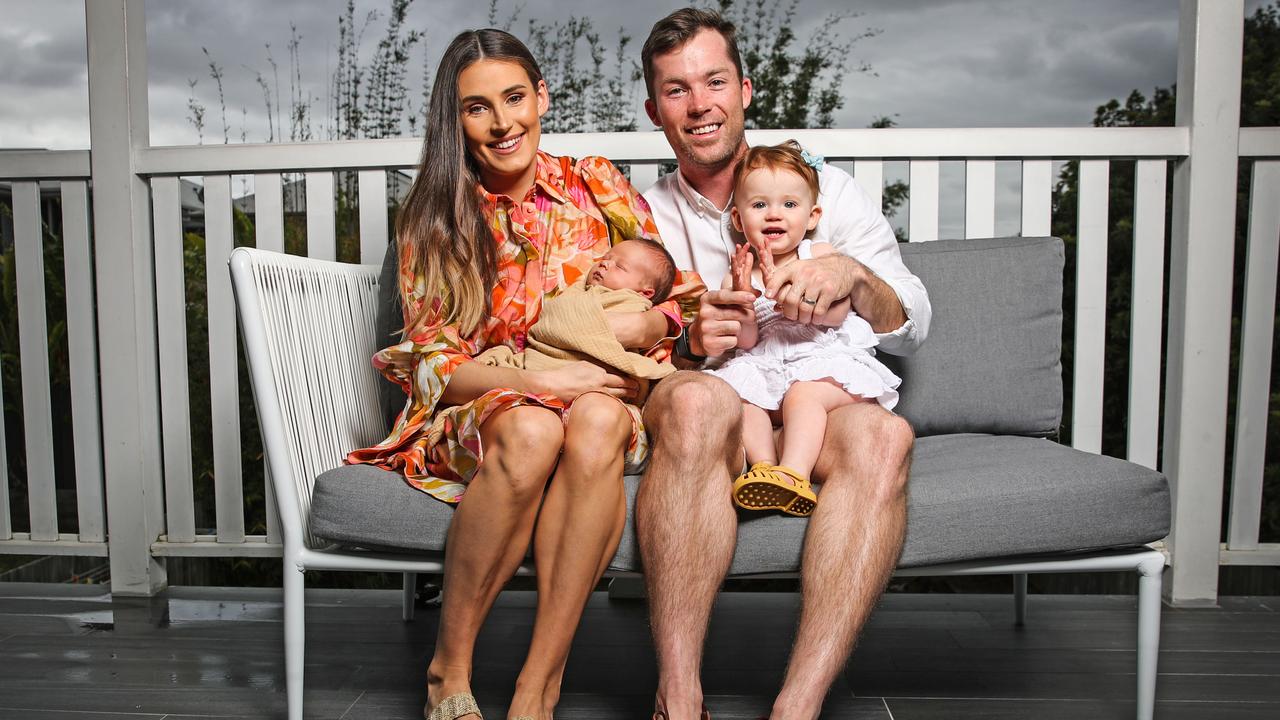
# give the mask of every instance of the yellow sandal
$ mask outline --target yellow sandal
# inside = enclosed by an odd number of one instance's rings
[[[752,464],[748,471],[736,479],[733,486],[733,498],[736,505],[751,510],[777,510],[796,516],[809,516],[817,505],[817,497],[811,488],[808,480],[792,469],[763,462]],[[795,482],[788,482],[782,475],[792,478]]]

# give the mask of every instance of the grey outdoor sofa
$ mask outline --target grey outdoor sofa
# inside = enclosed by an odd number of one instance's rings
[[[909,532],[898,573],[908,575],[1011,574],[1018,578],[1017,616],[1021,621],[1027,572],[1131,571],[1139,575],[1139,605],[1137,717],[1150,718],[1153,714],[1163,555],[1144,544],[1164,538],[1170,527],[1169,489],[1163,474],[1126,461],[1075,450],[1054,441],[1062,416],[1061,346],[1063,245],[1057,238],[1005,238],[903,244],[903,259],[927,286],[935,310],[927,344],[912,357],[888,359],[903,378],[900,413],[911,421],[917,435],[909,486]],[[367,466],[337,467],[339,444],[301,452],[289,446],[316,444],[304,420],[308,409],[336,403],[358,404],[360,417],[386,417],[367,395],[377,382],[367,366],[334,373],[330,364],[350,365],[366,357],[387,331],[373,332],[368,318],[377,283],[375,268],[325,270],[349,278],[340,295],[361,294],[353,343],[369,343],[339,358],[306,359],[306,371],[334,378],[284,390],[275,382],[283,368],[267,362],[273,321],[286,332],[297,320],[258,318],[245,299],[251,293],[271,297],[322,294],[324,282],[309,288],[300,278],[308,261],[237,249],[233,269],[271,469],[281,497],[294,495],[301,518],[291,523],[283,517],[288,498],[280,499],[286,536],[286,588],[286,646],[298,645],[289,658],[290,716],[301,712],[301,570],[309,568],[438,571],[452,508],[409,487],[398,475]],[[774,514],[742,514],[731,575],[796,574],[807,520]],[[621,575],[642,571],[631,516],[639,477],[627,477],[628,526],[610,569]],[[369,423],[342,436],[352,445],[379,439],[386,421]],[[280,412],[281,438],[272,442],[268,405],[296,405]],[[318,389],[340,396],[294,402],[289,395]],[[271,275],[271,262],[287,266],[287,272]],[[390,317],[385,300],[381,305],[384,327]]]

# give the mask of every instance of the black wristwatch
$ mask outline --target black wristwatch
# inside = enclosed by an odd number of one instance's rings
[[[675,341],[674,346],[674,350],[677,355],[687,360],[697,363],[705,362],[706,356],[697,354],[692,350],[688,335],[688,328],[684,327]]]

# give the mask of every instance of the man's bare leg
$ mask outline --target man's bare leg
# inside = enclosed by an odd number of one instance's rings
[[[856,403],[831,412],[826,437],[814,474],[824,480],[819,503],[809,521],[802,560],[802,606],[798,630],[783,685],[772,709],[771,720],[817,719],[827,691],[845,665],[858,636],[896,566],[905,537],[908,464],[914,436],[907,422],[874,404]]]
[[[699,675],[703,645],[715,597],[731,563],[736,539],[736,516],[730,499],[731,479],[741,469],[741,403],[736,393],[723,381],[702,373],[680,372],[660,382],[646,404],[644,418],[652,443],[651,458],[637,498],[637,531],[647,584],[650,616],[659,670],[657,702],[670,720],[692,720],[698,717],[703,699]]]

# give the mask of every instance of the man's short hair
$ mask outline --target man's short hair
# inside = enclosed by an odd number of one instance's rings
[[[654,100],[655,92],[653,85],[653,57],[673,51],[682,46],[703,30],[712,30],[720,34],[725,40],[729,56],[737,71],[739,80],[744,77],[741,56],[736,39],[735,25],[715,11],[689,7],[677,10],[655,23],[642,48],[642,64],[644,79],[649,98]]]
[[[675,280],[677,270],[674,259],[662,244],[649,238],[638,237],[633,240],[646,247],[656,262],[654,270],[654,292],[650,300],[655,305],[665,301],[671,293]]]

